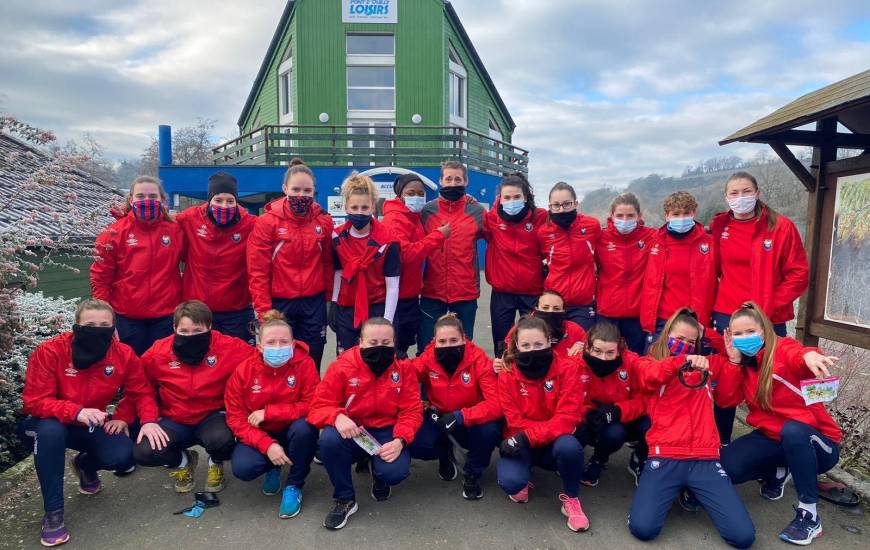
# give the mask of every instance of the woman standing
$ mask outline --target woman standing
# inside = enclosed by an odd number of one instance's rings
[[[424,262],[432,252],[441,248],[450,234],[450,224],[448,223],[427,234],[422,224],[420,213],[426,202],[425,186],[417,174],[405,174],[396,178],[393,187],[396,198],[384,202],[382,224],[399,244],[401,253],[401,269],[402,275],[399,286],[399,294],[394,325],[397,332],[397,357],[405,358],[410,347],[416,344],[421,322],[420,301]],[[423,351],[420,347],[418,354]]]
[[[534,195],[531,185],[522,173],[514,173],[503,178],[499,187],[495,204],[484,216],[484,235],[487,242],[485,269],[486,278],[492,287],[490,310],[493,340],[496,344],[495,355],[500,358],[506,348],[504,341],[516,318],[531,312],[542,290],[543,280],[540,250],[537,240],[537,230],[546,222],[546,211],[535,206]]]
[[[22,397],[24,418],[19,428],[24,445],[32,445],[36,470],[43,498],[44,512],[41,540],[42,546],[56,546],[69,541],[69,533],[64,523],[64,465],[67,448],[79,452],[69,463],[78,478],[79,493],[93,495],[103,489],[98,470],[126,471],[133,466],[133,443],[127,434],[127,426],[138,416],[142,424],[138,439],[146,438],[158,445],[167,436],[157,424],[157,405],[138,358],[131,348],[115,339],[115,313],[108,303],[95,299],[85,299],[77,305],[73,330],[41,343],[29,357]],[[122,387],[125,394],[112,417],[106,410]]]
[[[374,216],[377,199],[377,191],[372,180],[365,176],[354,174],[343,182],[342,189],[347,221],[333,232],[334,280],[332,298],[329,307],[329,322],[337,336],[338,354],[359,344],[360,325],[370,317],[383,317],[392,323],[398,302],[401,267],[400,248],[390,233]]]
[[[566,183],[560,181],[551,190],[549,196],[549,213],[547,222],[538,229],[537,235],[545,273],[544,288],[557,291],[565,300],[567,317],[587,331],[595,321],[596,315],[595,293],[596,287],[595,258],[595,247],[601,232],[600,223],[593,217],[578,213],[578,203],[574,189]]]
[[[285,174],[282,190],[285,196],[266,205],[264,213],[258,218],[249,238],[247,248],[247,263],[249,287],[256,313],[259,317],[272,308],[282,311],[292,328],[295,338],[307,344],[312,358],[319,370],[326,339],[327,312],[326,303],[331,294],[333,277],[331,247],[332,218],[314,202],[315,184],[313,172],[300,159],[293,159]]]
[[[573,531],[586,531],[589,527],[589,521],[582,509],[579,498],[581,473],[583,465],[583,448],[573,434],[580,420],[583,391],[577,364],[574,360],[554,355],[550,342],[549,328],[543,320],[524,316],[517,323],[515,332],[504,358],[504,368],[498,377],[499,397],[506,423],[500,448],[501,458],[497,465],[498,483],[514,502],[524,503],[528,501],[532,466],[536,466],[550,471],[557,470],[562,480],[563,492],[560,496],[562,514],[568,517],[568,527]]]
[[[319,380],[319,375],[304,343],[294,340],[291,328],[277,310],[265,312],[257,333],[257,353],[237,368],[228,381],[225,392],[226,422],[238,440],[231,459],[233,474],[242,481],[250,481],[265,474],[262,489],[265,495],[276,495],[280,489],[280,472],[283,465],[290,466],[278,513],[281,519],[293,518],[301,511],[302,489],[316,449],[317,430],[305,420]]]
[[[336,530],[344,527],[349,517],[358,510],[351,472],[352,464],[369,456],[353,439],[365,431],[380,444],[368,464],[372,475],[371,497],[377,501],[387,500],[391,493],[391,486],[399,483],[410,475],[410,452],[408,448],[422,422],[422,405],[416,374],[413,367],[395,360],[395,333],[390,322],[381,317],[373,317],[362,323],[360,345],[346,351],[329,367],[315,393],[308,418],[311,423],[323,430],[319,440],[322,459],[334,489],[335,506],[322,523],[327,529]]]
[[[108,302],[116,313],[116,325],[121,342],[129,344],[140,357],[156,340],[172,334],[172,311],[181,300],[182,288],[180,265],[185,245],[184,232],[167,210],[167,198],[159,179],[149,176],[139,176],[132,182],[124,207],[124,216],[113,223],[96,238],[94,262],[90,269],[90,280],[93,297]]]
[[[207,203],[189,208],[178,214],[175,218],[186,236],[185,265],[183,277],[183,300],[200,300],[213,311],[213,328],[224,334],[237,337],[252,344],[251,327],[254,317],[248,285],[246,262],[246,249],[248,238],[256,222],[256,217],[249,214],[245,208],[239,206],[237,180],[226,172],[218,172],[209,177]]]
[[[725,336],[731,361],[717,388],[729,405],[735,406],[745,401],[749,410],[746,422],[757,429],[722,449],[722,464],[734,484],[761,479],[760,495],[767,500],[781,499],[788,480],[793,480],[798,498],[795,518],[779,535],[781,539],[794,544],[807,545],[823,533],[817,507],[818,495],[817,476],[833,468],[839,460],[839,448],[842,432],[822,403],[807,405],[799,389],[802,380],[827,377],[838,358],[823,355],[818,348],[805,347],[795,340],[777,335],[772,322],[757,304],[748,302],[735,311]]]
[[[607,221],[607,225],[597,243],[595,256],[598,268],[597,293],[597,320],[610,322],[616,326],[631,351],[638,354],[643,353],[646,343],[640,321],[640,302],[648,256],[656,231],[652,228],[645,227],[639,201],[633,193],[624,193],[617,196],[611,204],[611,214]]]
[[[725,197],[730,209],[715,216],[710,225],[717,260],[718,288],[712,316],[713,326],[721,335],[729,325],[730,313],[749,300],[758,304],[771,321],[778,336],[786,337],[786,322],[794,318],[794,301],[800,297],[808,286],[808,263],[799,232],[792,221],[774,210],[759,199],[760,193],[756,179],[748,172],[736,172],[729,177],[725,185]],[[722,409],[716,408],[716,417],[722,443],[727,445],[731,439],[735,414],[734,408]]]

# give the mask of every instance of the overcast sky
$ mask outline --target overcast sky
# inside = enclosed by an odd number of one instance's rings
[[[720,148],[716,141],[802,94],[870,67],[870,3],[866,0],[763,0],[716,2],[649,0],[457,0],[453,3],[518,125],[513,142],[532,151],[531,176],[537,187],[548,187],[560,178],[574,184],[581,192],[604,184],[618,186],[650,173],[679,174],[685,166],[715,155],[751,156],[757,148],[738,144]],[[284,0],[233,1],[205,0],[92,0],[62,1],[4,0],[0,20],[0,109],[38,126],[55,130],[62,141],[90,132],[114,159],[138,155],[162,122],[178,127],[194,123],[197,117],[216,119],[218,138],[236,135],[236,121],[283,8]]]

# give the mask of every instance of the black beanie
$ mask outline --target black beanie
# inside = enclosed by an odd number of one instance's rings
[[[208,202],[216,195],[222,193],[230,193],[238,200],[238,186],[236,178],[225,172],[217,172],[209,177],[208,184]]]
[[[416,174],[411,173],[409,174],[404,174],[397,177],[394,182],[393,188],[394,192],[397,197],[401,196],[401,194],[405,186],[412,182],[417,181],[423,183],[420,177]],[[425,190],[425,184],[424,186],[424,192]]]

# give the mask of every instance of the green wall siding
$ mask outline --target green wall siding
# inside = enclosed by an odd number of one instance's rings
[[[89,270],[93,260],[89,257],[71,257],[65,254],[59,254],[53,259],[57,262],[67,266],[80,269],[78,274],[62,267],[49,265],[39,272],[37,286],[33,291],[42,291],[44,295],[51,297],[80,298],[92,295],[89,280]]]

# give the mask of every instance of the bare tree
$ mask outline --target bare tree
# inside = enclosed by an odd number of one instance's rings
[[[216,144],[212,133],[216,124],[216,120],[206,119],[197,119],[197,124],[193,126],[183,127],[174,131],[172,137],[172,143],[173,163],[183,165],[212,165],[212,149]],[[139,173],[156,176],[158,171],[159,162],[158,143],[153,137],[151,143],[145,148],[140,159]]]

